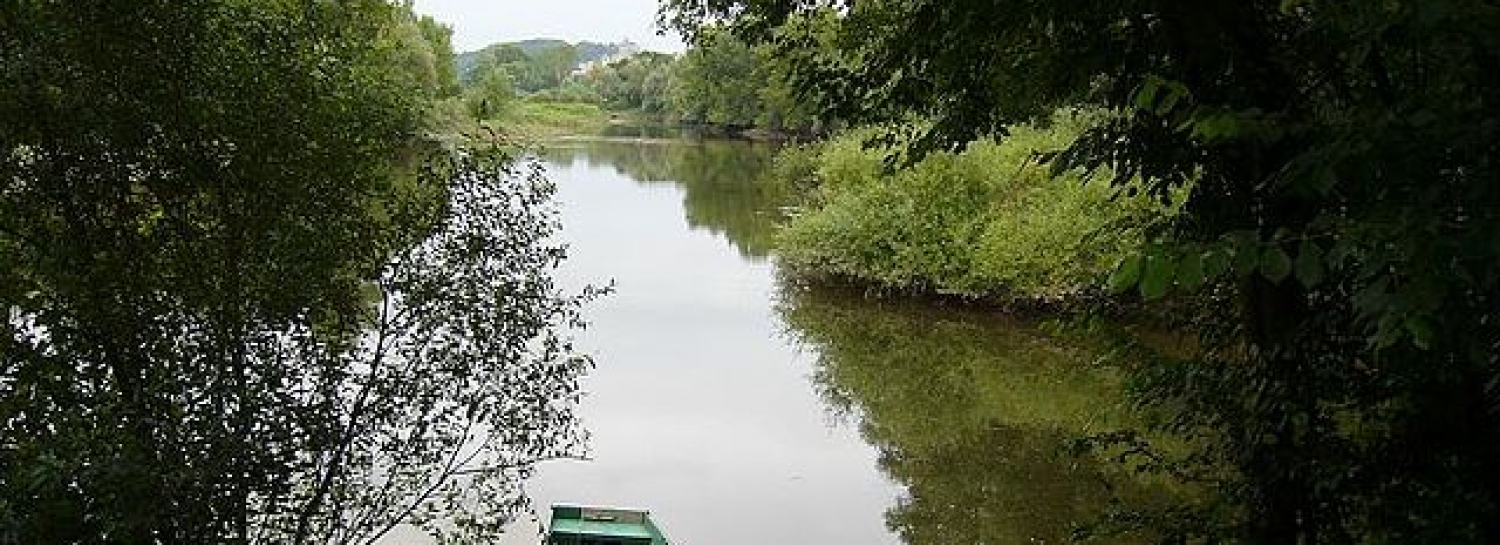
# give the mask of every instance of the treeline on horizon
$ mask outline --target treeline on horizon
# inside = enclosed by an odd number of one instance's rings
[[[588,42],[573,44],[552,39],[496,44],[455,57],[464,110],[471,119],[496,122],[497,127],[531,125],[539,112],[572,119],[555,119],[565,128],[585,129],[612,116],[647,123],[700,126],[730,134],[758,131],[769,134],[811,134],[824,132],[829,124],[793,98],[780,62],[767,49],[753,47],[725,32],[710,40],[699,41],[681,55],[639,50],[621,55],[624,44],[605,45]]]

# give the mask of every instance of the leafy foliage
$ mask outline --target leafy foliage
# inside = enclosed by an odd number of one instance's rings
[[[1004,296],[1026,298],[1053,298],[1086,292],[1121,257],[1141,243],[1141,232],[1133,227],[1119,231],[1118,226],[1148,223],[1164,212],[1143,201],[1115,201],[1107,187],[1080,184],[1074,175],[1055,181],[1048,170],[1035,164],[1037,154],[1064,148],[1095,116],[1063,113],[1048,128],[1017,128],[1005,143],[979,142],[960,154],[933,154],[906,170],[886,174],[883,152],[863,148],[870,132],[855,132],[827,144],[802,171],[803,185],[817,186],[811,204],[794,217],[778,239],[781,265],[795,274],[864,280],[895,290],[931,291],[970,296]],[[787,165],[785,175],[797,176],[798,167]]]
[[[745,38],[777,44],[788,59],[800,58],[782,23],[831,9],[840,14],[838,47],[859,64],[800,63],[794,80],[829,111],[845,119],[884,121],[915,115],[931,121],[912,143],[913,156],[955,148],[1070,104],[1093,103],[1121,114],[1053,157],[1057,170],[1108,168],[1117,187],[1166,199],[1192,182],[1175,229],[1117,275],[1115,285],[1148,296],[1199,285],[1205,299],[1190,325],[1204,334],[1206,353],[1143,380],[1140,398],[1164,409],[1163,426],[1217,438],[1203,456],[1235,467],[1239,478],[1220,487],[1228,501],[1249,513],[1232,521],[1188,515],[1199,527],[1176,537],[1273,543],[1372,542],[1490,542],[1500,536],[1500,334],[1494,309],[1500,277],[1495,159],[1500,14],[1490,2],[1467,0],[1352,2],[1338,0],[1177,2],[1109,1],[795,1],[675,0],[666,18],[690,29],[716,28],[727,19]]]
[[[380,296],[372,325],[353,351],[332,354],[343,373],[330,392],[291,401],[300,405],[334,404],[339,410],[339,428],[312,458],[316,462],[300,480],[319,483],[312,491],[298,490],[260,507],[264,519],[255,521],[265,541],[365,542],[400,524],[417,524],[443,540],[494,540],[514,516],[529,506],[520,484],[538,461],[582,455],[582,436],[572,411],[580,393],[578,379],[591,363],[577,354],[561,329],[583,327],[578,306],[600,292],[589,290],[580,297],[564,295],[554,286],[551,275],[566,254],[548,241],[558,232],[552,186],[537,163],[516,162],[501,150],[478,150],[429,165],[427,175],[447,181],[447,205],[438,210],[417,210],[437,223],[421,230],[397,235],[415,241],[390,257],[375,282]],[[315,353],[300,356],[315,362]]]
[[[775,60],[766,49],[752,47],[728,32],[713,32],[702,35],[680,60],[672,73],[671,98],[677,117],[685,121],[735,127],[760,127],[774,130],[789,129],[811,129],[819,121],[809,110],[795,101]]]
[[[643,52],[594,69],[584,75],[585,80],[595,89],[606,106],[616,111],[639,111],[644,113],[661,115],[669,112],[669,89],[671,74],[677,60],[671,55],[652,52]]]
[[[20,2],[0,9],[0,310],[0,541],[58,543],[247,542],[339,542],[373,537],[397,522],[439,521],[444,529],[489,536],[518,500],[512,478],[533,459],[570,451],[576,444],[567,404],[584,362],[572,358],[559,331],[575,322],[578,299],[557,294],[546,278],[562,254],[543,241],[555,226],[544,203],[551,189],[492,150],[472,150],[450,160],[414,138],[445,83],[423,25],[402,8],[380,1],[321,3],[196,0],[184,2]],[[430,157],[443,159],[421,174],[412,171]]]
[[[530,51],[514,44],[498,44],[467,55],[465,66],[460,79],[467,85],[482,81],[496,72],[504,73],[520,91],[529,93],[559,86],[565,82],[579,62],[578,49],[570,44],[560,42],[542,47],[532,47]]]
[[[617,113],[651,121],[706,126],[734,133],[750,129],[809,133],[824,129],[824,123],[787,84],[789,67],[770,54],[770,49],[752,47],[725,31],[699,38],[682,56],[646,51],[618,57],[607,56],[602,49],[583,63],[582,49],[599,44],[580,43],[578,48],[564,42],[546,40],[496,45],[462,55],[458,61],[470,113],[477,120],[497,121],[500,126],[519,126],[522,132],[537,132],[516,117],[511,105],[526,102],[593,104]],[[593,123],[572,127],[576,130],[592,129]]]
[[[502,118],[515,108],[516,93],[508,76],[503,72],[496,71],[484,75],[482,79],[470,85],[465,94],[465,106],[470,116],[477,120],[488,120]]]

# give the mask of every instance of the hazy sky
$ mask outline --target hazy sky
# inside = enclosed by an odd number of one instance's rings
[[[585,40],[610,43],[628,39],[639,44],[645,49],[675,52],[684,48],[676,36],[657,36],[655,25],[657,0],[415,0],[415,8],[420,13],[429,14],[454,28],[453,46],[457,52],[474,50],[496,42],[511,41],[533,38],[556,38],[574,42]]]

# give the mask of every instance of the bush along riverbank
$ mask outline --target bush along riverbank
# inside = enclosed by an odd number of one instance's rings
[[[1097,295],[1112,267],[1141,246],[1146,228],[1173,214],[1171,209],[1146,198],[1120,195],[1103,180],[1086,184],[1080,172],[1054,173],[1037,155],[1063,149],[1102,114],[1064,111],[1042,124],[1014,128],[1003,141],[975,141],[963,153],[935,153],[904,169],[888,169],[885,150],[866,149],[865,142],[878,133],[871,130],[849,131],[829,141],[789,148],[779,155],[773,176],[802,190],[806,198],[777,236],[777,248],[782,270],[792,278],[807,281],[861,284],[889,291],[938,295],[992,302],[1009,306],[1047,306]]]

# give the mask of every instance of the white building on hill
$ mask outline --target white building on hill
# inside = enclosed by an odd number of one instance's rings
[[[642,50],[639,45],[628,39],[626,39],[618,43],[612,44],[613,49],[612,53],[598,60],[581,63],[573,72],[574,76],[586,74],[594,70],[631,57],[641,52]]]

